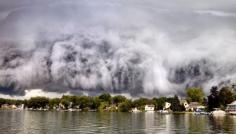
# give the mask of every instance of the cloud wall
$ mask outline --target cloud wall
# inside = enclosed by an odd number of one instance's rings
[[[161,95],[183,94],[186,87],[193,86],[200,86],[204,88],[206,92],[213,85],[218,85],[224,83],[235,83],[236,73],[236,57],[235,53],[236,47],[235,29],[236,13],[233,7],[236,3],[233,1],[222,3],[220,0],[213,3],[210,1],[201,1],[198,3],[189,3],[183,0],[179,0],[175,2],[168,1],[154,1],[150,0],[146,1],[107,1],[103,0],[95,1],[86,0],[78,1],[54,1],[46,0],[39,2],[30,1],[23,0],[21,4],[16,1],[12,0],[8,2],[0,1],[0,88],[1,94],[14,95],[24,95],[26,90],[35,89],[41,89],[46,92],[57,92],[61,93],[68,92],[76,93],[86,92],[94,94],[106,91],[113,93],[127,93],[133,96],[148,95],[146,96]]]

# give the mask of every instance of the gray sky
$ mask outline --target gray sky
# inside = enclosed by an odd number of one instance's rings
[[[18,94],[23,95],[25,91],[37,88],[41,89],[46,92],[59,92],[76,91],[101,92],[96,89],[106,89],[112,92],[121,92],[130,93],[134,95],[139,94],[150,95],[154,94],[161,95],[180,93],[181,94],[186,86],[190,84],[204,86],[206,93],[208,88],[214,84],[227,81],[234,81],[236,77],[235,62],[236,57],[234,53],[236,40],[235,36],[236,24],[236,0],[199,0],[195,1],[191,0],[118,0],[78,0],[43,0],[39,1],[33,0],[0,0],[0,77],[0,82],[3,87],[9,87],[1,92],[4,94]],[[200,75],[196,76],[192,76],[191,71],[187,71],[191,64],[200,64]],[[176,83],[177,75],[175,72],[180,68],[185,68],[186,73],[180,75],[185,79],[180,83]],[[213,74],[211,77],[205,75],[207,69]],[[205,59],[207,63],[202,63]]]

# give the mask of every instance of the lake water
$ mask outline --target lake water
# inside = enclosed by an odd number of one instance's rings
[[[161,115],[157,113],[114,113],[82,112],[62,112],[52,111],[54,112],[46,111],[10,111],[0,110],[0,134],[22,134],[27,133],[38,134],[58,134],[62,133],[69,134],[83,133],[120,134],[130,134],[128,133],[142,134],[177,133],[181,134],[186,133],[236,133],[236,116],[227,116],[219,118],[214,118],[209,116],[199,115],[194,115],[190,113],[182,114],[177,114]]]

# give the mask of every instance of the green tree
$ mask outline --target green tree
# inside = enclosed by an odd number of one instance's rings
[[[75,96],[63,95],[61,99],[66,100],[70,102],[73,102],[73,97]]]
[[[70,104],[70,101],[64,98],[65,99],[61,99],[60,103],[66,108],[64,109],[68,109]]]
[[[6,103],[6,99],[0,98],[0,106]]]
[[[167,99],[166,97],[162,97],[158,98],[153,98],[154,104],[157,110],[163,110],[163,109],[165,105],[165,103]]]
[[[184,111],[184,108],[181,104],[180,106],[180,102],[177,95],[173,96],[175,97],[166,98],[168,99],[166,101],[170,103],[171,103],[171,105],[170,109],[174,111]]]
[[[87,108],[91,106],[92,106],[93,101],[92,103],[92,97],[84,96],[78,96],[76,99],[76,104],[80,106],[81,109]]]
[[[33,109],[40,108],[46,108],[46,107],[49,103],[49,99],[45,97],[33,97],[29,99],[28,102],[28,107],[31,108],[35,108]]]
[[[110,104],[112,98],[110,94],[108,93],[104,93],[100,95],[99,98],[102,102],[108,102]]]
[[[133,106],[135,107],[139,107],[139,108],[148,104],[151,104],[152,103],[149,99],[145,98],[140,98],[133,101]]]
[[[208,110],[211,111],[215,108],[219,108],[220,106],[219,96],[218,87],[217,86],[213,86],[210,90],[211,93],[208,97]]]
[[[108,106],[109,108],[109,104],[106,102],[101,102],[98,108],[98,111],[103,112]]]
[[[131,110],[132,106],[132,101],[131,100],[127,100],[124,102],[120,103],[119,107],[118,108],[120,112],[127,112]]]
[[[49,102],[49,108],[52,109],[55,107],[58,107],[60,102],[60,98],[52,98],[54,99],[50,99]]]
[[[229,87],[224,87],[220,89],[219,93],[219,97],[220,105],[221,105],[225,108],[227,105],[228,104],[229,104],[234,101],[234,96]]]
[[[193,87],[191,88],[186,89],[187,97],[188,101],[192,102],[196,102],[203,103],[204,95],[204,93],[202,89],[200,88]]]
[[[120,102],[121,103],[126,101],[126,97],[119,95],[112,97],[112,102],[116,104],[117,106]]]
[[[96,109],[96,111],[99,107],[101,103],[100,99],[98,97],[94,97],[93,99],[92,97],[92,104],[90,108],[92,109]]]

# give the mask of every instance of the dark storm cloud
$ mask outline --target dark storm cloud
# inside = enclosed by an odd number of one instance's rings
[[[161,1],[149,0],[145,1],[139,0],[131,0],[111,1],[99,0],[95,1],[89,0],[83,0],[79,1],[73,0],[44,0],[40,1],[24,0],[19,1],[15,0],[0,0],[0,83],[2,88],[0,90],[3,94],[17,94],[22,95],[26,89],[40,88],[46,91],[61,92],[78,92],[82,91],[94,93],[104,91],[108,91],[118,93],[129,93],[133,95],[161,95],[182,93],[184,88],[188,86],[202,86],[206,89],[215,84],[226,81],[235,82],[236,75],[235,64],[236,57],[234,53],[236,49],[235,43],[236,13],[235,9],[236,3],[234,0],[223,1],[221,0],[201,0],[197,1],[181,0],[172,1],[170,0]]]

